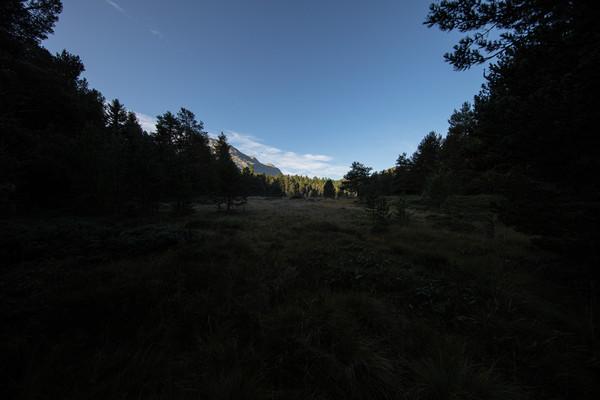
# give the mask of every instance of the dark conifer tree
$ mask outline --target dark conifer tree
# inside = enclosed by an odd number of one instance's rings
[[[8,0],[0,2],[0,85],[2,93],[0,100],[0,182],[7,182],[16,187],[12,201],[20,207],[60,207],[69,203],[73,196],[74,184],[80,171],[77,164],[77,152],[73,150],[73,140],[86,123],[82,116],[79,95],[79,75],[84,67],[78,57],[65,52],[54,57],[38,44],[51,33],[62,7],[59,0],[48,0],[30,1]]]
[[[351,170],[344,175],[341,188],[345,191],[351,193],[360,194],[360,187],[365,185],[369,182],[370,172],[373,168],[364,166],[362,163],[357,162],[353,162],[351,166]]]
[[[442,142],[440,153],[441,170],[448,176],[452,176],[454,188],[457,193],[470,194],[485,192],[489,189],[482,174],[475,169],[476,159],[481,156],[478,151],[477,140],[474,135],[477,128],[477,121],[475,112],[470,103],[466,102],[462,106],[460,110],[455,110],[448,121],[449,127],[447,135]]]
[[[174,156],[176,139],[179,133],[179,123],[175,116],[168,110],[165,114],[157,116],[156,130],[153,134],[153,137],[158,148],[160,158],[162,162],[167,162]]]
[[[107,122],[107,127],[109,127],[113,133],[118,134],[122,133],[122,128],[127,121],[128,115],[127,111],[125,107],[118,99],[114,99],[111,103],[108,104],[106,108]]]
[[[424,137],[418,146],[417,150],[412,157],[412,163],[417,171],[425,176],[440,169],[440,153],[442,140],[441,136],[432,131]]]
[[[418,179],[415,174],[414,167],[412,159],[407,156],[406,151],[397,157],[396,166],[394,172],[394,190],[396,193],[415,194],[419,193],[420,182],[417,181]]]
[[[214,174],[213,158],[208,145],[208,138],[207,134],[203,129],[203,122],[196,120],[194,113],[182,107],[176,117],[179,127],[179,131],[177,141],[178,155],[180,159],[180,166],[177,172],[180,176],[184,187],[188,197],[195,198],[199,196],[208,195],[213,188]]]
[[[323,190],[323,196],[327,198],[335,198],[336,192],[335,194],[335,189],[333,183],[331,179],[328,179],[325,184]]]
[[[496,190],[504,195],[508,201],[500,208],[503,220],[530,232],[561,238],[561,246],[572,240],[577,243],[597,243],[598,221],[588,216],[598,214],[600,201],[599,158],[593,143],[600,114],[596,99],[600,84],[597,68],[600,63],[600,33],[595,2],[583,0],[575,1],[471,1],[461,0],[433,4],[425,23],[447,31],[456,29],[469,34],[460,41],[453,52],[444,56],[458,70],[491,60],[484,89],[475,99],[477,128],[474,132],[478,147],[477,167],[486,172]],[[496,40],[488,34],[493,28],[503,31]]]
[[[168,112],[157,117],[156,131],[153,135],[162,167],[162,190],[163,196],[175,200],[176,207],[181,210],[186,209],[191,201],[198,196],[205,195],[212,189],[213,175],[212,159],[208,145],[207,133],[203,131],[203,121],[197,121],[194,114],[185,108],[181,108],[177,115]]]
[[[426,178],[431,174],[439,171],[440,167],[440,153],[442,140],[441,136],[432,131],[425,136],[418,146],[417,151],[414,152],[411,159],[412,164],[412,168],[411,172],[416,191],[420,193],[423,190]]]
[[[215,147],[216,171],[217,178],[216,191],[216,201],[218,206],[225,204],[228,211],[236,204],[245,202],[244,194],[241,189],[241,175],[237,167],[231,158],[230,147],[225,136],[222,132],[218,137]]]
[[[2,37],[2,41],[8,39],[17,41],[29,46],[36,45],[53,33],[53,28],[58,19],[59,15],[62,11],[62,4],[60,0],[3,0],[0,4],[0,30]]]

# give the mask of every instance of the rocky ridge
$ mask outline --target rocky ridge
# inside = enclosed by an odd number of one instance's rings
[[[244,168],[252,166],[255,173],[260,173],[275,176],[282,173],[275,165],[269,163],[263,164],[255,157],[250,155],[246,155],[233,146],[230,145],[230,152],[232,159],[236,165],[240,170]],[[212,152],[214,152],[215,143],[218,141],[214,139],[209,137],[209,146]]]

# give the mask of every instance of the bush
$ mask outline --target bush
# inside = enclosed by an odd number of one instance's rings
[[[386,222],[389,221],[390,216],[389,214],[390,208],[389,204],[387,200],[384,196],[381,196],[376,199],[375,204],[375,216],[378,220],[382,222]]]
[[[409,219],[410,214],[408,211],[406,196],[403,194],[400,198],[396,199],[392,204],[393,214],[399,222],[403,223],[407,223]]]
[[[162,250],[175,246],[185,240],[188,236],[184,230],[165,226],[155,226],[152,225],[124,233],[112,241],[109,245],[113,250],[119,253],[136,254],[142,254],[146,252]]]
[[[454,187],[453,181],[454,181],[452,174],[445,172],[439,172],[428,176],[426,180],[423,195],[434,201],[437,207],[441,207],[444,201],[453,193]]]

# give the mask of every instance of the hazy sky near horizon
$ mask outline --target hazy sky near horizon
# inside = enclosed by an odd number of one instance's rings
[[[63,11],[52,35],[42,45],[53,53],[65,50],[80,56],[86,68],[83,76],[110,101],[117,98],[130,110],[135,111],[146,129],[151,130],[155,117],[169,111],[175,113],[182,107],[193,111],[212,137],[223,131],[233,146],[265,163],[273,163],[285,173],[341,178],[355,160],[378,171],[392,167],[400,153],[412,154],[424,136],[432,130],[445,136],[451,113],[478,93],[484,80],[483,67],[457,73],[442,58],[463,35],[459,33],[448,33],[423,25],[431,0],[196,0],[63,0]]]

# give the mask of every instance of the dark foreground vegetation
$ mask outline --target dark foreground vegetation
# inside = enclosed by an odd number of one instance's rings
[[[499,223],[489,210],[490,196],[453,196],[444,210],[417,196],[404,197],[408,219],[395,216],[382,223],[351,199],[298,200],[253,198],[235,213],[218,211],[214,205],[196,205],[194,214],[182,217],[166,211],[150,219],[73,218],[13,219],[3,224],[0,241],[4,265],[0,277],[2,298],[0,344],[3,398],[147,398],[240,398],[439,399],[598,398],[598,291],[570,261],[534,247],[528,238]]]
[[[450,116],[448,134],[428,133],[411,156],[401,153],[394,168],[371,174],[371,169],[356,161],[340,183],[318,178],[258,175],[234,166],[224,134],[211,152],[201,121],[186,108],[160,115],[154,132],[143,132],[136,117],[116,99],[109,102],[82,77],[83,61],[66,51],[53,55],[39,45],[50,33],[63,7],[59,0],[7,0],[0,2],[0,388],[2,398],[206,398],[507,399],[514,398],[599,399],[598,290],[600,183],[597,149],[592,145],[600,115],[595,100],[599,89],[600,31],[594,1],[446,1],[432,5],[425,24],[447,30],[458,29],[468,35],[445,58],[458,70],[491,61],[482,92]],[[488,34],[499,29],[497,40]]]

